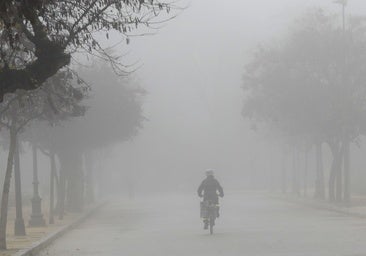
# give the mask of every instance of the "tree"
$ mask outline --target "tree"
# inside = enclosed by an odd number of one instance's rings
[[[365,23],[363,19],[353,18],[349,29],[345,33],[337,27],[334,16],[325,15],[322,10],[317,10],[308,13],[295,27],[286,39],[283,45],[277,48],[261,48],[247,68],[244,79],[244,88],[248,94],[243,111],[244,115],[258,121],[263,121],[278,131],[287,138],[321,146],[324,142],[330,147],[333,157],[331,173],[329,180],[329,196],[331,200],[342,201],[342,182],[341,178],[342,164],[348,144],[356,141],[363,131],[366,123],[365,117],[366,111],[365,105],[366,93],[365,81],[366,67],[366,44]],[[321,159],[318,159],[318,183],[323,175],[320,171]],[[349,156],[345,165],[349,166]],[[322,189],[318,188],[320,194]],[[318,154],[322,151],[318,149]]]
[[[6,127],[9,131],[10,139],[9,151],[6,170],[1,201],[0,231],[0,249],[6,249],[6,231],[7,219],[8,203],[11,174],[13,169],[14,155],[16,155],[16,167],[15,171],[16,185],[16,200],[17,218],[15,232],[17,234],[25,234],[24,223],[21,216],[21,200],[19,164],[19,149],[18,135],[24,127],[28,124],[30,120],[36,117],[39,113],[39,109],[31,107],[24,109],[20,106],[29,102],[26,96],[13,95],[4,101],[2,120],[2,126]],[[18,225],[21,228],[17,228]]]
[[[36,89],[63,67],[70,63],[71,53],[77,50],[83,50],[88,53],[99,53],[103,58],[111,61],[114,67],[118,67],[118,60],[106,52],[101,45],[98,38],[103,33],[108,40],[110,31],[116,31],[125,38],[128,44],[128,37],[137,27],[142,26],[149,28],[158,22],[157,17],[164,12],[169,12],[174,3],[163,3],[156,0],[82,0],[78,1],[26,0],[2,0],[0,4],[0,103],[6,93],[14,92],[18,89],[29,90]]]
[[[144,92],[138,87],[133,85],[131,78],[123,77],[117,77],[112,70],[101,65],[97,64],[94,69],[86,70],[79,70],[79,74],[91,85],[90,97],[82,101],[87,107],[86,115],[81,118],[70,118],[68,122],[63,122],[62,126],[38,126],[37,143],[44,149],[54,152],[58,157],[60,164],[58,203],[58,208],[59,218],[62,218],[65,210],[76,211],[81,211],[84,203],[84,185],[87,191],[91,192],[91,182],[93,179],[91,169],[92,162],[88,162],[85,166],[89,169],[84,171],[83,164],[83,156],[86,161],[92,161],[89,154],[93,151],[112,146],[117,143],[120,143],[136,135],[143,122],[141,102],[140,99]],[[44,134],[50,134],[50,136],[44,136]],[[94,195],[88,195],[90,199]]]

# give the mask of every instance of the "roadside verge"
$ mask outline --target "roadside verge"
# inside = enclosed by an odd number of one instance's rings
[[[43,249],[51,244],[55,240],[74,228],[79,225],[92,215],[104,205],[106,204],[106,202],[102,202],[100,203],[95,205],[89,209],[73,222],[67,225],[62,227],[51,233],[42,238],[38,241],[34,243],[29,247],[21,250],[12,255],[15,256],[36,256]]]

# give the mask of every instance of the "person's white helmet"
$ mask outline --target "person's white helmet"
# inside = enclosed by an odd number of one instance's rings
[[[210,169],[209,168],[206,172],[206,176],[214,176],[214,170]]]

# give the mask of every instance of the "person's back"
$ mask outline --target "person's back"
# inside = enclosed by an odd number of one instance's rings
[[[212,201],[213,203],[218,204],[218,196],[217,192],[219,192],[220,197],[224,197],[224,193],[222,188],[219,182],[215,179],[213,175],[207,175],[206,179],[202,181],[202,182],[199,187],[197,192],[200,197],[203,197],[204,201]]]

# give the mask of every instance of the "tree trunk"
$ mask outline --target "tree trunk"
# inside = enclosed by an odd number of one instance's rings
[[[287,191],[287,177],[286,160],[286,155],[285,150],[283,150],[282,163],[282,168],[281,183],[282,193],[286,193]]]
[[[335,200],[335,190],[336,172],[336,167],[338,159],[338,147],[336,146],[330,146],[333,157],[333,159],[330,172],[328,188],[329,196],[329,200],[330,202],[334,202]]]
[[[345,204],[348,205],[350,204],[350,197],[351,199],[350,192],[350,143],[348,140],[346,143],[345,141],[344,160],[344,193],[343,197],[344,201]]]
[[[329,200],[330,202],[334,202],[335,200],[335,186],[336,172],[335,168],[337,159],[333,159],[330,173],[329,180],[328,190],[329,196]]]
[[[105,178],[102,171],[101,171],[103,168],[103,161],[101,152],[98,152],[98,156],[99,156],[97,159],[96,166],[97,170],[95,174],[97,175],[96,181],[97,185],[97,194],[96,194],[99,199],[102,198],[104,198],[106,195],[106,183]],[[254,181],[256,179],[252,177],[252,181]],[[255,171],[257,168],[255,165],[254,167]],[[257,173],[256,171],[255,173]]]
[[[295,194],[296,192],[296,162],[295,151],[293,148],[292,153],[292,173],[291,171],[292,175],[292,182],[291,186],[292,194]]]
[[[78,212],[82,211],[83,207],[84,197],[84,177],[82,165],[82,154],[78,151],[62,151],[64,152],[59,152],[59,156],[61,167],[63,178],[67,180],[67,188],[63,196],[66,197],[67,209],[73,212]],[[65,188],[64,184],[61,184],[63,190]]]
[[[7,218],[8,208],[9,192],[10,188],[13,165],[15,147],[16,139],[16,133],[12,131],[10,131],[10,142],[6,171],[5,176],[1,201],[1,205],[0,214],[1,212],[0,221],[0,249],[6,250],[6,234]]]
[[[66,170],[63,170],[62,166],[60,169],[59,182],[57,197],[57,205],[58,217],[61,221],[63,219],[65,212],[65,203],[66,185]]]
[[[316,171],[315,198],[321,199],[325,199],[325,193],[324,174],[323,164],[322,147],[322,143],[318,143],[317,145],[316,143]]]
[[[292,174],[293,172],[292,181],[292,190],[293,194],[298,195],[299,197],[300,193],[299,182],[298,178],[299,180],[298,160],[299,156],[298,154],[298,150],[295,148],[294,147],[293,154],[293,169]]]
[[[20,164],[19,143],[16,137],[15,147],[14,158],[15,156],[14,163],[14,173],[15,195],[16,217],[14,225],[14,232],[15,236],[25,236],[26,234],[23,216],[22,207],[22,198],[21,185]]]
[[[334,201],[340,202],[342,197],[342,176],[341,178],[342,172],[342,161],[344,149],[343,145],[339,143],[335,144],[337,145],[332,145],[331,148],[333,158],[330,176],[329,179],[329,200],[332,202],[336,202]]]
[[[305,149],[304,160],[304,184],[303,182],[304,188],[303,187],[304,191],[304,195],[306,198],[307,194],[308,184],[307,185],[308,175],[308,151],[309,150]]]
[[[84,155],[84,159],[85,165],[84,163],[86,174],[85,180],[86,186],[85,190],[86,198],[86,203],[90,204],[95,202],[94,186],[93,177],[93,159],[91,153],[92,152],[85,152]]]
[[[78,169],[75,169],[72,173],[72,175],[68,178],[67,197],[67,205],[68,209],[72,212],[78,212],[82,211],[84,203],[84,179],[82,170]]]
[[[336,202],[341,203],[343,198],[343,174],[342,170],[343,170],[342,166],[344,158],[344,154],[345,144],[342,143],[342,145],[340,147],[336,169],[336,189],[335,187],[336,193]]]
[[[82,168],[82,155],[78,155],[75,164],[75,169],[74,169],[70,172],[69,173],[68,181],[67,194],[67,205],[68,209],[72,212],[78,212],[82,211],[84,203],[84,180]]]
[[[343,202],[342,201],[342,197],[343,191],[342,193],[343,188],[342,183],[343,183],[342,178],[343,180],[342,173],[342,156],[340,156],[341,160],[340,158],[339,162],[336,167],[336,174],[335,199],[337,203]]]
[[[50,155],[50,196],[49,215],[49,224],[54,224],[54,185],[56,168],[55,155],[51,150]]]
[[[59,202],[60,186],[60,178],[61,174],[58,174],[56,166],[56,155],[57,154],[53,153],[54,154],[55,166],[54,175],[55,187],[54,191],[56,192],[55,199],[56,197],[56,203],[54,207],[54,213],[58,212],[59,206]]]

